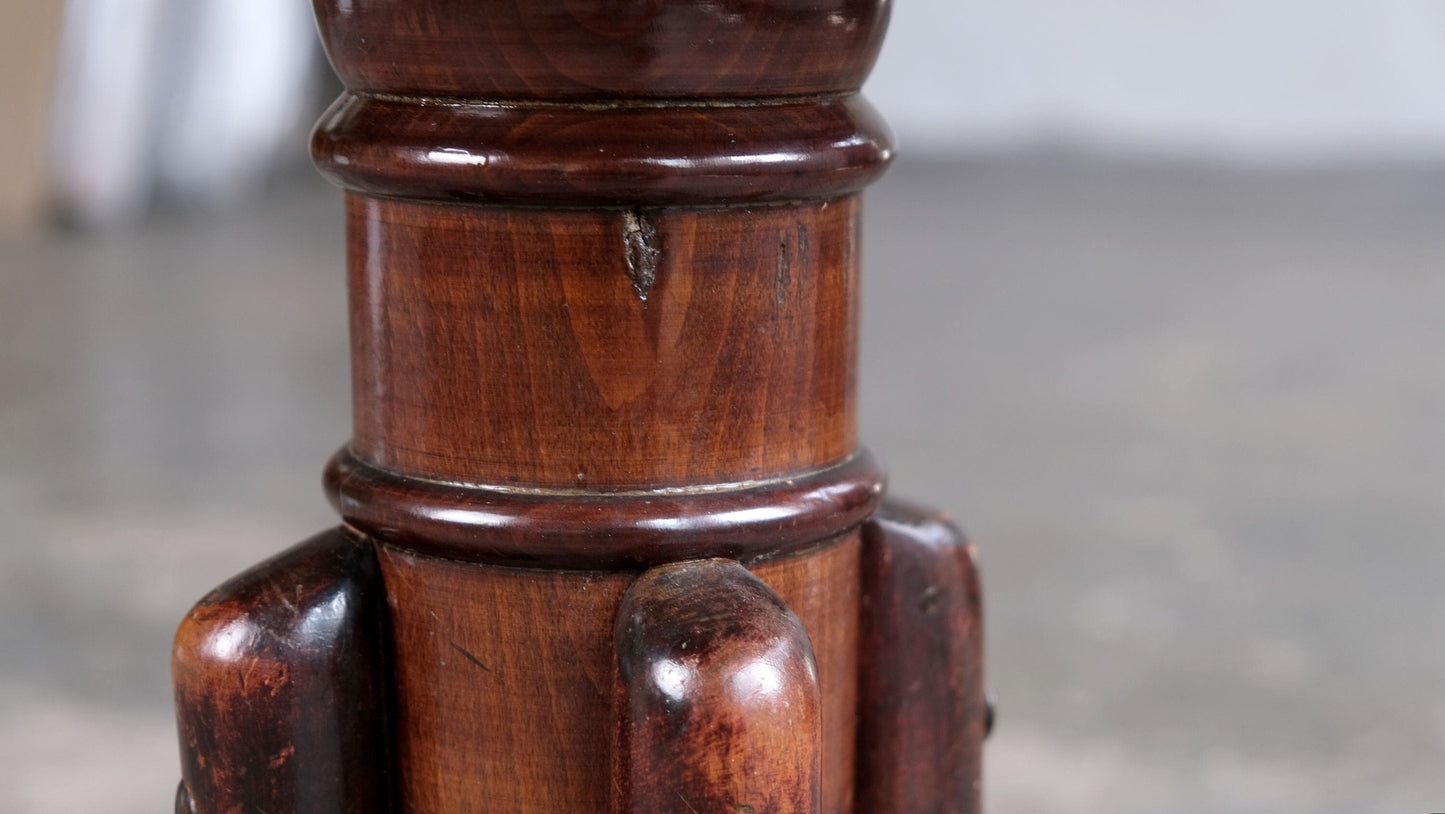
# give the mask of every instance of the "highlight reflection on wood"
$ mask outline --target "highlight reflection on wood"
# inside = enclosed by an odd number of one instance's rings
[[[311,144],[321,172],[346,189],[353,398],[353,436],[326,469],[326,490],[344,525],[242,575],[199,604],[176,635],[175,672],[183,763],[180,811],[453,814],[474,812],[920,814],[976,812],[984,714],[979,596],[971,549],[934,513],[883,502],[883,470],[858,443],[856,421],[861,192],[892,157],[886,128],[857,91],[876,55],[889,9],[883,1],[634,0],[594,6],[567,0],[316,0],[322,39],[347,91],[320,122]]]
[[[822,741],[819,685],[813,652],[806,629],[778,595],[739,564],[725,560],[702,560],[657,567],[637,578],[622,599],[615,628],[619,679],[615,705],[618,720],[614,761],[614,811],[635,814],[721,810],[816,814],[821,806],[820,760]]]

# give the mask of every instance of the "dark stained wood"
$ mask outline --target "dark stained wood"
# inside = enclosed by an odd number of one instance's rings
[[[343,448],[328,465],[325,481],[328,495],[347,523],[375,538],[412,551],[460,560],[540,568],[635,568],[688,559],[723,557],[745,560],[779,556],[817,545],[818,541],[861,523],[872,514],[883,494],[883,471],[865,450],[837,465],[800,476],[719,487],[598,493],[579,490],[503,489],[413,479],[367,464]]]
[[[771,202],[833,197],[857,191],[880,176],[892,156],[890,132],[870,105],[859,96],[787,104],[750,106],[541,107],[450,103],[418,105],[408,100],[344,95],[322,118],[312,138],[312,152],[321,171],[334,182],[368,194],[503,204],[586,206],[649,206]]]
[[[383,545],[380,560],[388,589],[395,646],[397,717],[395,738],[402,809],[412,814],[494,811],[540,814],[608,811],[613,779],[614,704],[614,624],[623,595],[637,573],[546,571],[486,566],[422,556]],[[816,655],[824,740],[822,782],[823,811],[838,814],[851,810],[857,663],[858,537],[856,532],[813,552],[756,564],[750,570],[777,592],[803,623]]]
[[[854,810],[854,765],[859,663],[860,561],[861,535],[857,529],[846,534],[840,543],[779,560],[750,563],[749,568],[782,598],[803,623],[813,646],[821,698],[823,743],[822,752],[822,811],[826,814],[845,814]]]
[[[348,88],[359,91],[429,97],[543,100],[654,99],[731,99],[835,93],[859,88],[875,61],[888,16],[887,0],[811,0],[807,3],[745,0],[624,0],[602,3],[548,0],[314,0],[327,55]]]
[[[765,814],[958,814],[977,811],[978,748],[984,729],[978,588],[969,550],[945,522],[895,506],[877,514],[884,476],[858,444],[855,407],[859,302],[859,192],[890,160],[888,131],[857,91],[875,58],[888,15],[887,0],[314,0],[323,41],[347,91],[320,123],[311,143],[319,169],[346,189],[354,434],[326,471],[326,490],[347,524],[237,578],[199,604],[177,634],[175,672],[185,778],[175,804],[179,814],[474,814]]]
[[[983,648],[980,592],[973,548],[943,514],[889,499],[863,530],[863,600],[859,711],[858,814],[976,814],[980,809],[980,750],[989,719],[983,680]]]
[[[821,809],[821,750],[820,694],[811,644],[804,626],[777,594],[736,562],[713,559],[663,566],[644,573],[624,594],[616,621],[616,647],[619,678],[616,705],[618,724],[613,774],[615,814],[689,814],[702,811],[759,811],[777,814],[817,814]]]
[[[348,197],[354,412],[353,453],[369,463],[412,477],[463,483],[602,491],[721,484],[799,474],[843,460],[856,449],[855,390],[858,306],[857,200],[852,198],[759,209],[554,211],[445,206],[353,196]]]
[[[203,814],[236,814],[266,811],[318,814],[381,814],[387,810],[389,766],[385,732],[388,692],[382,588],[372,545],[348,533],[325,532],[234,578],[203,598],[182,622],[175,637],[173,668],[183,773],[175,810]]]
[[[634,576],[628,573],[539,571],[482,566],[426,557],[383,546],[380,558],[389,593],[395,644],[396,744],[402,810],[411,814],[607,812],[610,783],[611,703],[613,668],[611,626],[619,600]]]

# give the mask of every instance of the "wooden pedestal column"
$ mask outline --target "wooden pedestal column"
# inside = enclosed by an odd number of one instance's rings
[[[969,547],[935,514],[884,502],[882,470],[856,442],[855,390],[859,284],[859,192],[889,161],[888,131],[856,91],[875,59],[888,9],[879,0],[624,0],[316,0],[327,53],[347,87],[312,138],[318,167],[347,191],[354,434],[327,469],[326,487],[345,524],[234,579],[200,602],[178,631],[174,665],[184,768],[177,809],[192,812],[692,814],[923,814],[976,811],[984,710],[978,589]]]

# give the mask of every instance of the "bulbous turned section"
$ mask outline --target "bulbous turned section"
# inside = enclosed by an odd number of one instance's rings
[[[327,52],[346,86],[366,93],[517,100],[720,99],[833,94],[857,89],[877,58],[889,11],[888,0],[608,0],[315,0],[314,5]]]
[[[749,812],[775,814],[816,814],[821,808],[820,756],[822,750],[819,689],[812,649],[804,625],[774,592],[739,564],[725,560],[704,560],[660,567],[643,574],[622,599],[615,631],[619,673],[614,814],[696,814],[700,812]]]

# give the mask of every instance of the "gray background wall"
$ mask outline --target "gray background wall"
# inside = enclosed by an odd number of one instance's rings
[[[1445,4],[1436,0],[897,0],[889,43],[867,90],[894,123],[907,149],[933,153],[1005,148],[1040,142],[1154,156],[1261,161],[1445,157]]]
[[[935,157],[1042,148],[1147,158],[1259,164],[1437,160],[1445,158],[1445,2],[1428,0],[896,0],[892,33],[868,91],[892,121],[905,151]],[[313,113],[302,100],[321,71],[306,3],[271,0],[69,0],[61,36],[57,0],[7,0],[6,48],[0,55],[0,103],[13,114],[0,123],[0,224],[41,224],[47,203],[56,202],[76,221],[100,228],[136,223],[158,195],[221,209],[257,191],[255,180],[269,163],[296,161]]]

